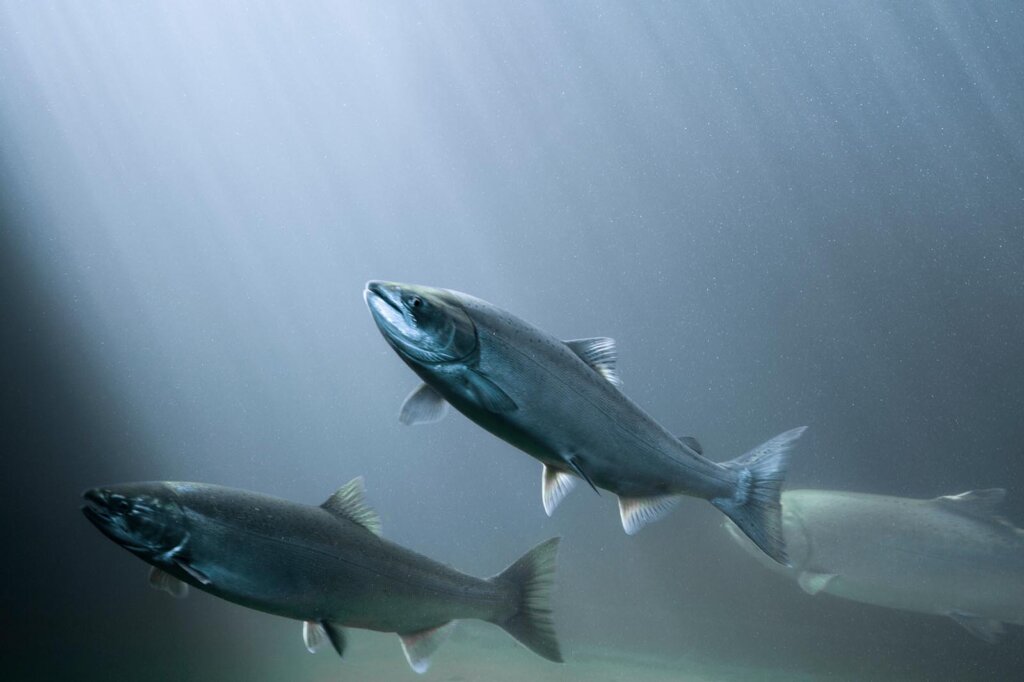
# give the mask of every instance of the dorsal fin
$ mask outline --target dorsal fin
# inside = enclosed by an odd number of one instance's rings
[[[381,524],[378,514],[365,502],[365,489],[363,477],[359,476],[344,485],[320,506],[328,512],[356,523],[376,535],[381,536]]]
[[[941,496],[932,501],[952,511],[983,518],[989,518],[998,516],[997,509],[1005,497],[1006,493],[1005,489],[999,488],[992,488],[964,492],[957,495]]]
[[[617,373],[616,365],[617,357],[617,351],[614,339],[604,337],[588,338],[565,341],[566,345],[589,366],[615,386],[620,386],[622,382]]]

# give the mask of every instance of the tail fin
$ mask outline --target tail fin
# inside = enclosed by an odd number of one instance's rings
[[[788,565],[782,528],[780,495],[787,469],[789,451],[794,441],[802,435],[807,427],[799,427],[781,434],[755,448],[746,454],[722,465],[738,473],[737,487],[732,497],[713,498],[710,502],[728,516],[745,535],[770,557],[781,564]]]
[[[505,584],[512,592],[516,611],[509,617],[495,622],[517,640],[542,657],[559,663],[562,659],[551,616],[550,593],[554,578],[556,556],[560,538],[556,537],[539,544],[498,575],[491,579],[495,583]]]

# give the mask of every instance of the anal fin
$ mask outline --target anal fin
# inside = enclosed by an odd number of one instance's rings
[[[619,497],[620,516],[624,530],[629,535],[633,535],[646,525],[662,518],[670,512],[682,498],[682,495],[665,495],[640,498]]]
[[[166,592],[176,598],[183,598],[187,596],[189,591],[189,585],[157,567],[153,566],[150,571],[149,576],[149,584],[155,589]]]
[[[798,583],[802,590],[810,595],[816,595],[824,590],[832,581],[838,577],[836,574],[822,573],[818,573],[807,571],[802,571],[798,577]]]
[[[997,643],[1005,633],[1005,629],[1004,624],[1000,621],[962,612],[955,611],[948,614],[952,619],[967,630],[973,635],[990,644]]]
[[[417,632],[400,634],[404,653],[411,668],[417,673],[421,674],[426,672],[430,665],[430,657],[437,649],[450,635],[454,628],[456,621],[451,621],[436,627]]]
[[[547,515],[551,516],[559,504],[575,487],[578,479],[568,472],[558,470],[544,464],[542,478],[542,497],[544,509]]]

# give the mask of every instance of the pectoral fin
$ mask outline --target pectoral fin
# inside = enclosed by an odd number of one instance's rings
[[[149,576],[149,584],[155,589],[166,592],[176,598],[183,598],[187,596],[189,591],[189,585],[155,566],[151,568]]]
[[[542,496],[544,509],[547,515],[551,516],[560,503],[576,486],[577,478],[567,472],[558,470],[544,464],[542,479]]]
[[[402,424],[409,425],[432,423],[443,419],[448,411],[448,404],[436,390],[424,382],[411,392],[402,405],[399,419]]]
[[[492,381],[478,372],[469,370],[466,374],[466,387],[471,397],[478,405],[491,412],[500,413],[515,411],[518,407],[514,400]]]
[[[646,525],[662,518],[670,512],[681,499],[682,495],[666,495],[641,498],[635,498],[619,497],[619,504],[621,521],[625,532],[629,535],[633,535]]]
[[[798,583],[802,590],[810,595],[816,595],[825,589],[834,579],[838,577],[837,574],[818,573],[805,571],[799,574],[798,579]]]
[[[303,621],[303,641],[309,653],[316,653],[322,646],[325,640],[329,641],[339,656],[343,656],[346,644],[344,632],[341,626],[329,622]]]
[[[1005,633],[1005,628],[1003,623],[997,620],[955,611],[948,614],[954,621],[966,629],[973,635],[992,645],[999,641]]]
[[[202,585],[205,586],[211,584],[211,580],[202,572],[184,561],[179,559],[175,559],[175,564],[182,570]]]
[[[426,672],[430,665],[430,657],[445,640],[449,637],[455,626],[455,620],[437,627],[412,633],[399,634],[401,639],[404,653],[411,668],[417,673],[421,674]]]

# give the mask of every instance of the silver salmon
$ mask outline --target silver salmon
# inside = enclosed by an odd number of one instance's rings
[[[622,525],[629,535],[667,514],[684,495],[706,499],[727,515],[759,548],[779,563],[787,562],[781,525],[779,499],[791,445],[804,432],[804,426],[785,432],[732,461],[717,463],[705,458],[696,438],[673,436],[620,390],[614,341],[605,337],[562,341],[503,310],[477,298],[447,289],[371,281],[363,294],[380,332],[399,356],[425,382],[408,395],[399,417],[406,425],[440,420],[449,404],[487,430],[543,462],[542,504],[549,515],[580,480],[617,494]]]
[[[551,618],[549,592],[553,577],[558,537],[542,543],[490,580],[472,577],[382,538],[377,514],[364,503],[362,479],[356,478],[319,506],[304,505],[252,492],[205,484],[170,482],[133,483],[90,490],[84,494],[83,514],[109,538],[151,565],[150,584],[182,597],[190,586],[252,609],[302,621],[305,645],[313,652],[326,640],[341,656],[345,647],[344,626],[398,633],[409,664],[418,674],[427,671],[430,657],[460,619],[478,619],[497,624],[541,657],[562,661]]]
[[[914,499],[828,490],[789,490],[782,495],[784,531],[792,565],[789,569],[767,561],[761,562],[795,580],[807,594],[827,594],[874,605],[922,613],[948,616],[982,640],[993,642],[1004,633],[1004,623],[1024,625],[1024,532],[1000,516],[995,509],[1006,493],[1001,489],[987,489],[928,499]],[[760,559],[760,555],[740,532],[726,523],[734,538]]]

